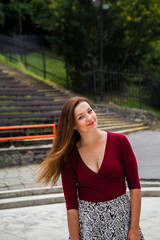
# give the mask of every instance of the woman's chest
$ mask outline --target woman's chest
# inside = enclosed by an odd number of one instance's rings
[[[97,173],[101,167],[101,165],[102,165],[106,150],[106,142],[102,143],[104,144],[98,144],[91,147],[85,148],[80,149],[79,151],[79,155],[81,159],[81,160],[88,168]]]
[[[114,178],[118,178],[124,176],[124,169],[121,157],[121,152],[117,149],[116,148],[114,149],[106,148],[101,166],[95,170],[94,165],[92,167],[91,164],[92,160],[90,163],[90,166],[88,162],[87,164],[83,162],[79,154],[77,157],[78,157],[77,160],[76,173],[78,182],[83,184],[86,182],[91,182],[96,178],[103,178],[103,177],[112,179]],[[93,157],[95,160],[94,156]]]

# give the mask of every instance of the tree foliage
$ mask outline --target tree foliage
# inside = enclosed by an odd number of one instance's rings
[[[77,67],[82,65],[83,60],[86,60],[87,55],[99,58],[99,35],[100,13],[100,7],[93,7],[92,0],[24,0],[1,0],[0,11],[0,21],[1,25],[5,21],[4,29],[1,28],[1,32],[5,31],[8,34],[18,33],[18,15],[20,9],[22,14],[23,28],[24,33],[34,33],[36,28],[43,29],[46,33],[48,39],[52,47],[54,47],[57,52],[65,57],[69,65],[75,60],[77,63]],[[153,49],[150,43],[159,39],[160,31],[160,0],[131,0],[109,0],[109,10],[103,10],[103,29],[104,57],[105,63],[115,62],[122,63],[132,62],[133,63],[142,63],[145,59],[145,54],[152,53]]]
[[[36,27],[33,21],[32,22],[33,8],[31,4],[30,5],[30,0],[1,0],[1,5],[3,6],[2,10],[3,20],[3,24],[0,28],[0,32],[6,35],[10,35],[11,36],[15,34],[19,34],[19,14],[21,14],[22,28],[23,29],[22,34],[33,34],[33,32],[36,32]],[[0,12],[0,20],[1,18],[1,10]]]
[[[100,48],[99,50],[100,28],[100,19],[101,15],[100,7],[94,7],[91,0],[20,0],[1,0],[3,7],[0,8],[0,25],[5,19],[4,27],[1,27],[2,32],[9,34],[18,32],[18,20],[19,2],[21,7],[24,32],[29,33],[34,33],[37,31],[44,31],[50,47],[59,54],[64,57],[68,74],[72,80],[74,87],[79,89],[82,85],[85,89],[87,81],[89,86],[92,79],[91,70],[92,72],[92,63],[93,59],[99,62]],[[104,55],[104,64],[112,63],[127,64],[127,63],[143,65],[146,70],[148,69],[151,74],[156,71],[159,77],[159,51],[155,61],[155,56],[157,44],[153,44],[160,40],[160,0],[109,0],[111,1],[103,0],[103,3],[109,2],[109,10],[103,10],[103,33]]]
[[[59,0],[55,1],[51,0],[46,1],[42,0],[32,0],[31,2],[38,14],[34,18],[36,25],[44,29],[48,34],[48,40],[57,52],[65,57],[67,68],[72,75],[72,79],[75,78],[78,83],[83,84],[80,80],[83,75],[82,73],[86,66],[93,58],[99,60],[99,35],[100,13],[100,7],[94,8],[91,0],[82,1],[78,0]],[[103,10],[103,32],[104,54],[104,61],[106,64],[115,62],[122,63],[126,63],[143,64],[147,54],[153,54],[153,49],[151,42],[159,38],[160,30],[160,4],[159,0],[145,0],[141,1],[137,0],[112,0],[108,3],[110,7],[108,11]]]
[[[3,26],[4,24],[4,18],[3,5],[4,4],[0,3],[0,26]]]
[[[149,103],[156,107],[160,108],[160,42],[159,40],[151,43],[152,48],[153,50],[152,55],[148,53],[143,63],[143,73],[145,82],[145,86],[147,91],[147,96],[149,100]]]
[[[133,63],[142,63],[145,58],[145,54],[152,51],[150,44],[153,40],[157,40],[160,35],[160,0],[141,0],[143,1],[135,0],[117,0],[119,1],[111,0],[110,3],[110,8],[106,15],[105,19],[104,30],[105,56],[106,56],[113,61],[119,60],[117,62],[126,63],[129,61]],[[105,30],[106,25],[107,29]]]
[[[44,29],[48,32],[48,39],[54,49],[57,53],[65,57],[66,66],[68,74],[72,80],[75,87],[78,88],[86,83],[82,80],[82,74],[86,60],[92,58],[97,55],[98,48],[96,47],[97,39],[97,26],[96,11],[98,10],[93,7],[90,0],[81,1],[79,0],[76,1],[72,0],[64,1],[66,0],[48,1],[40,1],[32,0],[32,4],[38,10],[39,8],[39,15],[35,19],[36,24]]]

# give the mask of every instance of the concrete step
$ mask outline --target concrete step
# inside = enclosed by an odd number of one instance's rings
[[[108,115],[107,113],[99,112],[97,113],[98,121],[98,127],[102,130],[107,131],[111,131],[117,133],[121,133],[125,134],[144,130],[149,129],[149,126],[144,126],[144,124],[142,123],[127,122],[127,121],[123,119],[119,119],[119,118],[112,114]]]
[[[103,116],[99,115],[101,116],[97,115],[98,120],[103,120],[101,121],[110,120],[114,120],[123,121],[124,123],[124,120],[123,119],[119,119],[119,118],[111,115],[109,116]]]
[[[112,116],[113,117],[117,115],[113,112],[107,112],[107,113],[102,111],[100,108],[97,112],[97,109],[94,109],[94,111],[95,111],[97,116],[100,117],[111,117]]]
[[[30,188],[28,189],[20,189],[10,190],[0,191],[0,199],[11,198],[22,197],[31,196],[44,195],[58,193],[63,193],[63,189],[61,184],[60,186],[54,186],[53,188],[49,187]],[[160,181],[142,181],[141,183],[141,187],[144,189],[149,187],[152,188],[156,188],[160,187]]]
[[[126,128],[124,129],[128,128],[133,127],[141,127],[144,125],[142,124],[134,124],[125,123],[121,124],[111,124],[113,125],[107,124],[104,126],[98,124],[98,125],[102,130],[103,128],[106,129],[104,128],[111,129]]]
[[[100,124],[101,126],[101,124],[110,126],[110,124],[115,125],[115,126],[121,124],[136,124],[138,123],[129,122],[123,121],[125,120],[111,119],[99,119],[98,117],[98,124]]]
[[[139,127],[135,128],[125,129],[116,131],[112,131],[116,133],[121,133],[125,134],[130,133],[137,131],[140,131],[149,129],[149,126],[145,126],[143,127]]]
[[[102,121],[104,120],[100,121],[98,119],[98,125],[99,127],[108,126],[124,126],[128,124],[130,124],[123,121]]]
[[[58,186],[60,187],[48,188],[41,188],[25,190],[5,191],[4,191],[2,195],[2,191],[0,197],[4,197],[0,199],[0,209],[6,209],[23,207],[32,206],[42,205],[49,204],[60,203],[64,202],[64,195],[62,190],[62,186]],[[160,183],[158,182],[150,182],[146,183],[146,182],[140,185],[142,185],[141,193],[142,197],[160,197]],[[128,189],[127,192],[129,192]]]
[[[15,208],[24,207],[32,206],[43,205],[56,203],[60,203],[64,202],[64,194],[62,193],[55,193],[53,194],[48,194],[33,196],[19,197],[13,198],[9,198],[1,199],[0,202],[0,210],[5,209]]]
[[[6,72],[3,72],[1,68],[0,70],[0,77],[3,76],[8,76],[10,75]]]
[[[127,126],[114,126],[110,127],[106,126],[100,127],[98,128],[105,131],[111,131],[117,133],[121,133],[126,134],[124,133],[129,133],[137,131],[140,131],[145,130],[150,128],[147,126],[141,126],[143,127],[135,126],[136,127],[129,125],[125,125]]]
[[[141,180],[140,183],[142,188],[149,187],[160,187],[160,181],[149,181]]]
[[[9,198],[23,197],[28,196],[44,195],[48,194],[63,193],[63,191],[62,186],[54,186],[53,188],[49,187],[34,188],[28,189],[20,189],[4,191],[0,191],[0,199]]]
[[[146,188],[142,188],[141,191],[141,196],[144,197],[160,197],[160,187],[144,187]]]

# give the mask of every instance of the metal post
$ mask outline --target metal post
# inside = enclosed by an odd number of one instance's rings
[[[100,91],[101,97],[101,101],[103,101],[103,9],[102,0],[100,0],[100,83],[101,87]]]
[[[142,109],[142,95],[141,82],[141,73],[140,66],[138,66],[138,70],[139,84],[139,97],[140,109]]]
[[[26,69],[28,67],[27,62],[27,51],[26,49],[25,56],[25,63]]]
[[[104,96],[103,92],[104,90],[103,75],[103,69],[104,65],[103,60],[103,9],[106,10],[110,9],[108,4],[103,4],[103,0],[92,0],[93,7],[94,5],[95,7],[100,5],[100,89],[101,101],[103,101],[103,94]]]
[[[69,82],[68,69],[68,61],[66,59],[65,63],[66,61],[66,77],[67,89],[69,89]]]
[[[19,27],[19,31],[20,39],[22,42],[22,21],[21,8],[20,4],[21,0],[19,0],[18,5],[18,11],[19,9],[18,14]],[[21,61],[23,61],[23,52],[22,54],[23,48],[20,48],[20,51]]]
[[[21,38],[22,35],[22,20],[21,13],[20,0],[19,1],[18,5],[19,9],[19,34]]]
[[[95,64],[93,61],[93,77],[94,91],[94,102],[97,103],[97,97],[96,99],[97,94],[96,87],[96,73]]]
[[[43,65],[43,74],[45,80],[46,78],[46,69],[45,58],[45,54],[44,49],[42,49],[42,53]]]
[[[12,61],[12,55],[10,47],[9,49],[9,57],[11,63]]]

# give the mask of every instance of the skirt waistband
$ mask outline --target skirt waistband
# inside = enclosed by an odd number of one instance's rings
[[[101,205],[106,204],[104,205],[109,204],[119,201],[117,202],[121,201],[125,202],[123,201],[125,200],[129,201],[129,197],[127,193],[124,194],[114,199],[108,201],[96,202],[92,202],[79,199],[79,201],[78,199],[79,204],[88,204],[92,205],[92,204],[94,205],[97,204],[95,205],[99,204]]]

